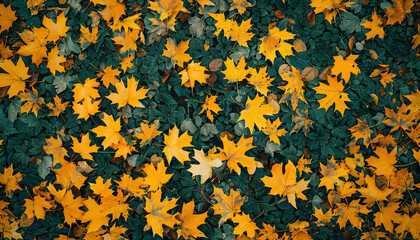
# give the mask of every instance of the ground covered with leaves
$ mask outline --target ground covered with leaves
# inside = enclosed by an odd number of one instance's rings
[[[0,236],[7,239],[221,239],[420,239],[419,173],[420,151],[420,34],[420,4],[410,0],[150,0],[4,0],[0,5]]]

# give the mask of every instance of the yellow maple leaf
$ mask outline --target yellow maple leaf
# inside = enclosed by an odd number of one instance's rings
[[[288,131],[284,129],[280,129],[280,127],[282,123],[278,117],[276,120],[272,122],[268,119],[267,120],[267,126],[261,129],[262,132],[269,137],[270,141],[280,145],[280,137],[284,136],[287,132]]]
[[[43,146],[43,150],[44,150],[46,154],[50,154],[53,155],[53,164],[54,166],[57,162],[61,162],[60,163],[64,161],[64,157],[68,156],[67,154],[67,150],[63,147],[62,146],[62,142],[61,138],[57,136],[57,139],[56,139],[51,136],[50,138],[46,139],[45,138],[46,143],[47,144]]]
[[[160,14],[160,18],[159,19],[163,21],[164,20],[168,18],[170,18],[177,15],[180,11],[187,12],[189,11],[183,7],[183,1],[181,0],[157,0],[155,1],[150,1],[149,4],[150,4],[149,8],[153,11],[155,11]]]
[[[261,94],[267,97],[269,91],[268,87],[272,86],[271,82],[275,79],[271,77],[267,74],[267,66],[260,68],[258,73],[256,69],[252,68],[249,69],[250,76],[248,79],[248,83],[252,85],[253,85],[254,89],[260,93]]]
[[[168,135],[164,134],[164,144],[166,145],[164,149],[163,148],[163,152],[166,155],[168,163],[170,164],[173,157],[174,157],[183,164],[184,164],[185,161],[189,161],[190,160],[189,156],[189,152],[185,150],[182,149],[185,147],[194,147],[191,143],[192,139],[192,136],[188,135],[188,131],[179,136],[179,129],[175,126],[170,130]]]
[[[13,56],[13,52],[10,48],[9,44],[5,43],[2,39],[2,41],[0,41],[0,62],[2,62],[7,59],[11,58]]]
[[[105,123],[105,126],[97,126],[96,128],[92,129],[92,132],[96,133],[98,138],[99,137],[104,137],[106,138],[102,141],[102,145],[104,149],[105,149],[112,145],[113,144],[117,144],[120,140],[122,137],[119,132],[121,130],[120,117],[116,120],[113,119],[112,115],[109,115],[105,113],[104,114],[103,122]]]
[[[360,69],[359,69],[357,64],[355,61],[358,57],[358,55],[351,55],[347,57],[344,60],[343,56],[339,55],[338,56],[334,56],[334,64],[332,68],[331,69],[331,74],[336,76],[337,78],[340,73],[341,75],[341,80],[342,78],[346,84],[350,79],[352,73],[356,75],[360,74]]]
[[[262,43],[259,46],[259,53],[265,55],[267,60],[269,60],[273,63],[276,56],[276,51],[279,51],[282,57],[285,58],[286,56],[293,55],[293,51],[292,49],[293,45],[285,41],[294,38],[295,34],[290,33],[285,29],[281,31],[276,27],[269,29],[268,34],[260,39]]]
[[[120,138],[120,141],[116,144],[112,144],[111,147],[115,150],[116,150],[114,157],[115,158],[119,157],[123,157],[125,160],[127,157],[127,155],[133,153],[131,152],[136,150],[133,144],[135,144],[135,141],[133,140],[132,139],[131,144],[127,144],[129,143],[124,139],[126,138]]]
[[[74,102],[79,102],[88,97],[91,97],[93,100],[100,97],[98,90],[96,89],[99,85],[100,83],[96,81],[96,78],[93,79],[87,78],[84,83],[85,84],[80,83],[74,84],[75,88],[71,90],[74,92],[73,98],[74,97]]]
[[[86,120],[91,116],[92,116],[99,112],[99,105],[101,102],[101,100],[97,101],[95,101],[89,96],[88,96],[83,99],[82,103],[73,104],[72,108],[73,108],[75,114],[78,114],[78,119],[82,118]]]
[[[143,183],[148,186],[149,186],[149,191],[155,191],[159,190],[162,186],[170,180],[173,174],[166,174],[167,167],[165,167],[164,161],[162,161],[158,163],[156,169],[152,163],[145,164],[143,170],[146,174],[147,175],[144,179]]]
[[[25,203],[24,206],[26,209],[24,213],[26,214],[28,218],[32,218],[35,217],[38,219],[45,219],[45,209],[51,209],[53,206],[50,202],[40,196],[36,195],[35,195],[33,200],[31,199],[25,199]]]
[[[80,27],[81,34],[80,35],[80,42],[82,49],[84,49],[88,47],[92,44],[96,43],[98,36],[98,27],[92,28],[92,30],[89,29],[89,27],[84,27],[82,24]]]
[[[406,131],[410,129],[413,125],[415,123],[416,115],[416,111],[412,112],[411,113],[409,107],[404,104],[400,107],[397,107],[398,111],[396,113],[393,109],[385,108],[385,114],[387,118],[382,121],[385,124],[392,127],[391,132],[390,130],[391,133],[401,128]]]
[[[121,53],[132,50],[135,51],[137,51],[137,44],[136,44],[138,37],[139,39],[140,30],[129,30],[125,31],[123,36],[118,36],[111,38],[117,45],[121,45],[122,47],[119,51]]]
[[[384,201],[388,201],[387,196],[391,194],[394,190],[395,189],[388,189],[388,188],[384,190],[379,189],[376,185],[375,179],[374,177],[366,176],[365,179],[364,179],[367,185],[365,188],[361,188],[356,191],[360,192],[362,195],[362,197],[366,198],[365,203],[369,204],[368,205],[368,206],[372,205],[377,202]]]
[[[162,131],[158,131],[157,129],[159,128],[160,124],[159,125],[159,120],[154,120],[156,121],[151,124],[143,123],[140,126],[140,130],[142,131],[135,133],[135,137],[136,137],[141,140],[140,145],[141,146],[143,146],[147,144],[150,144],[151,142],[154,138],[162,133]]]
[[[110,84],[114,85],[119,82],[119,79],[115,76],[119,76],[120,74],[120,70],[118,69],[113,69],[112,66],[108,66],[103,70],[102,81],[102,82],[106,88],[108,88]]]
[[[419,44],[420,46],[420,24],[418,25],[417,26],[417,34],[413,36],[412,42],[413,46],[412,44],[412,49],[416,49]]]
[[[367,29],[369,29],[371,30],[367,33],[366,34],[367,40],[372,39],[374,39],[377,34],[379,38],[381,38],[382,40],[385,35],[385,31],[383,30],[382,23],[383,23],[381,19],[382,18],[379,18],[376,12],[376,10],[374,10],[371,21],[367,21],[360,25]]]
[[[129,54],[120,62],[121,68],[123,71],[124,74],[126,72],[128,68],[130,68],[134,66],[134,63],[132,61],[134,60],[134,56],[133,54]]]
[[[314,14],[324,13],[325,15],[325,19],[331,24],[333,19],[335,22],[335,17],[336,17],[340,10],[346,12],[347,12],[345,8],[350,6],[355,3],[350,1],[344,0],[311,0],[311,4],[310,5],[315,8],[314,12],[316,13]]]
[[[202,107],[202,110],[198,113],[200,114],[206,111],[206,115],[208,119],[213,123],[214,117],[212,113],[218,114],[218,112],[222,111],[222,110],[216,102],[217,96],[206,96],[206,98],[204,102],[201,107]]]
[[[324,226],[328,224],[332,219],[332,215],[333,215],[332,209],[329,209],[325,214],[322,208],[319,209],[315,207],[314,206],[315,212],[313,215],[314,216],[318,219],[317,220],[315,223],[318,225],[316,226]]]
[[[398,22],[401,24],[407,14],[411,13],[411,9],[414,5],[414,1],[412,0],[392,0],[393,6],[392,8],[388,7],[387,6],[385,14],[388,18],[386,25],[392,25]]]
[[[185,69],[180,72],[179,73],[180,77],[182,81],[181,84],[191,88],[192,89],[194,88],[195,82],[197,82],[201,84],[206,83],[207,74],[204,72],[208,69],[205,67],[200,65],[200,63],[196,63],[193,61],[192,63],[188,64],[188,65]]]
[[[189,43],[190,39],[186,41],[182,41],[177,45],[175,41],[175,40],[169,38],[166,43],[165,45],[166,49],[164,49],[162,56],[164,56],[170,58],[173,66],[177,65],[180,67],[184,67],[184,63],[188,63],[192,58],[189,54],[184,52],[189,49]]]
[[[114,191],[111,188],[112,184],[111,180],[113,180],[110,178],[105,181],[104,180],[101,176],[98,176],[95,181],[94,183],[89,183],[90,187],[90,190],[92,190],[94,194],[98,195],[102,197],[108,197],[112,195]]]
[[[254,129],[254,125],[261,129],[267,127],[267,119],[263,116],[271,116],[275,114],[275,110],[272,106],[268,104],[264,104],[265,98],[266,97],[260,96],[257,94],[254,99],[251,100],[249,95],[245,105],[246,108],[240,112],[240,116],[237,121],[245,120],[245,127],[250,129],[251,134]]]
[[[34,88],[32,88],[32,92],[30,92],[20,93],[19,96],[22,102],[24,101],[28,101],[21,107],[21,113],[25,113],[29,114],[32,111],[37,118],[38,110],[40,110],[44,103],[44,99],[38,96],[38,91]]]
[[[239,61],[237,65],[236,66],[234,62],[232,59],[228,57],[224,63],[226,67],[226,70],[220,72],[225,75],[225,79],[227,79],[228,83],[232,83],[241,81],[245,79],[249,72],[249,71],[250,70],[246,69],[246,65],[245,58],[242,56]]]
[[[336,109],[334,110],[339,111],[343,116],[346,109],[348,108],[345,102],[350,102],[350,100],[347,93],[344,92],[344,87],[343,83],[337,81],[337,77],[327,76],[328,85],[324,84],[325,83],[320,82],[320,86],[312,88],[319,94],[323,94],[326,95],[324,98],[317,100],[321,106],[318,108],[323,108],[327,111],[334,103]]]
[[[357,119],[358,123],[354,126],[350,128],[349,129],[352,135],[355,139],[357,142],[359,139],[363,139],[363,144],[369,147],[371,139],[371,135],[373,132],[370,128],[366,121],[367,120],[363,120]]]
[[[32,63],[33,63],[38,67],[42,62],[45,57],[47,57],[47,48],[46,46],[48,42],[47,39],[48,33],[49,35],[49,30],[43,27],[39,27],[41,28],[33,28],[33,36],[29,39],[27,39],[21,35],[20,35],[22,39],[26,44],[27,45],[22,45],[16,53],[22,56],[32,56]]]
[[[292,66],[291,71],[285,72],[281,74],[280,75],[282,79],[283,80],[287,82],[287,84],[283,86],[281,86],[278,88],[285,91],[280,100],[280,102],[286,102],[290,99],[293,110],[296,110],[298,105],[299,100],[300,100],[305,103],[308,104],[306,100],[304,95],[305,91],[305,84],[301,76],[300,71]]]
[[[275,226],[273,226],[269,224],[263,223],[263,227],[264,228],[260,229],[260,235],[259,240],[277,240],[279,236],[278,235],[276,232]]]
[[[237,234],[239,236],[246,232],[247,236],[251,238],[253,238],[255,235],[255,231],[259,229],[256,224],[257,223],[253,222],[248,214],[244,214],[242,213],[234,216],[232,219],[233,222],[238,224],[239,225],[235,226],[233,234]]]
[[[146,191],[142,188],[144,188],[148,187],[144,184],[143,178],[139,177],[140,178],[133,179],[130,175],[126,174],[123,174],[120,181],[114,181],[118,184],[118,188],[128,192],[131,195],[137,197],[143,198]]]
[[[195,206],[194,201],[189,201],[191,202],[185,203],[183,204],[181,212],[176,215],[175,218],[180,221],[179,225],[180,225],[179,229],[177,230],[178,236],[182,236],[185,239],[195,239],[201,237],[205,237],[204,233],[197,228],[199,226],[205,224],[205,220],[207,217],[207,212],[199,214],[194,214],[194,210]]]
[[[366,162],[371,166],[375,167],[376,169],[374,172],[378,175],[383,175],[388,179],[390,178],[391,174],[393,174],[396,170],[394,166],[395,163],[397,163],[396,156],[397,152],[396,149],[395,149],[388,153],[388,152],[387,148],[381,147],[377,147],[374,152],[379,157],[371,156],[370,158],[366,159]]]
[[[298,109],[292,117],[292,122],[296,124],[295,125],[292,130],[291,133],[300,131],[302,128],[305,135],[306,136],[309,132],[310,128],[312,128],[312,124],[313,122],[308,116],[308,111],[307,109],[304,111],[300,109]]]
[[[0,68],[4,70],[7,73],[0,73],[0,87],[5,87],[10,86],[7,92],[10,98],[17,95],[20,91],[24,91],[26,85],[24,81],[32,76],[27,74],[29,68],[25,66],[24,62],[20,57],[15,65],[11,60],[5,60],[0,63]]]
[[[7,197],[10,198],[12,197],[12,191],[21,190],[23,189],[19,186],[19,183],[22,179],[22,174],[20,173],[13,174],[14,169],[12,163],[8,168],[4,167],[4,169],[3,173],[0,173],[0,184],[4,185],[5,188],[4,191],[5,192]]]
[[[306,200],[306,196],[301,192],[307,189],[308,181],[303,180],[297,181],[297,173],[296,175],[297,170],[294,164],[289,160],[285,166],[285,170],[283,173],[283,163],[273,165],[272,170],[271,168],[272,177],[265,176],[261,179],[266,187],[271,188],[270,195],[274,195],[287,196],[289,201],[296,209],[296,197]]]
[[[55,42],[61,38],[66,36],[68,31],[70,28],[70,26],[66,26],[67,18],[63,15],[65,15],[63,11],[60,15],[57,15],[55,23],[52,19],[51,19],[44,16],[42,24],[49,30],[49,33],[47,38],[49,42],[50,41]]]
[[[173,215],[167,212],[175,207],[176,207],[176,203],[177,199],[168,200],[167,196],[162,202],[161,199],[162,192],[159,190],[155,192],[151,192],[150,198],[145,197],[145,205],[144,210],[148,213],[145,217],[147,222],[146,226],[144,230],[145,231],[152,229],[153,235],[158,235],[163,239],[163,224],[169,227],[174,227],[174,225],[180,223]]]
[[[244,138],[244,136],[241,136],[240,140],[236,143],[233,141],[228,140],[227,136],[221,138],[223,144],[223,148],[218,148],[220,152],[220,157],[222,161],[227,161],[227,165],[232,173],[233,170],[239,174],[241,173],[241,165],[243,168],[247,168],[247,172],[251,175],[256,171],[256,168],[261,168],[264,166],[259,162],[252,157],[245,155],[246,152],[251,149],[257,146],[252,145],[253,137],[248,138]]]
[[[410,232],[412,236],[414,239],[418,239],[420,234],[420,230],[418,224],[420,221],[420,215],[417,211],[415,214],[411,216],[407,214],[403,214],[401,218],[397,220],[400,223],[398,227],[395,228],[395,232],[402,237],[399,239],[404,239],[406,235],[403,233],[406,231]]]
[[[374,219],[375,223],[375,226],[379,227],[379,226],[383,225],[385,229],[386,230],[390,232],[394,232],[394,226],[393,222],[397,223],[402,218],[401,214],[396,212],[400,208],[399,203],[391,202],[385,207],[382,203],[380,206],[379,211],[372,215],[376,218]]]
[[[215,24],[216,29],[217,29],[214,33],[215,36],[219,36],[222,31],[223,31],[224,35],[227,39],[230,39],[231,35],[231,33],[230,33],[234,24],[234,21],[231,19],[225,19],[225,15],[222,13],[208,13],[209,15],[210,16],[217,21]]]
[[[193,176],[201,176],[201,184],[203,184],[212,176],[212,172],[214,168],[217,168],[223,165],[222,161],[218,158],[213,158],[210,153],[209,156],[206,156],[202,149],[201,151],[194,149],[194,159],[198,161],[200,163],[198,164],[191,164],[191,167],[187,171],[191,172]]]
[[[83,222],[89,222],[89,223],[86,228],[87,232],[87,234],[97,231],[103,226],[108,226],[109,224],[109,218],[105,212],[104,210],[105,210],[102,206],[102,204],[98,204],[95,200],[89,197],[89,198],[83,201],[83,204],[88,210],[83,213],[79,220]]]
[[[143,13],[138,13],[131,16],[129,16],[121,20],[117,19],[114,19],[114,21],[112,25],[109,27],[114,31],[121,31],[121,28],[123,28],[126,33],[131,29],[134,30],[141,30],[141,27],[136,23],[136,20],[140,19],[140,17],[142,14]]]
[[[65,221],[64,222],[70,225],[74,223],[83,215],[84,211],[83,211],[79,208],[85,205],[83,203],[84,199],[78,195],[75,199],[74,197],[75,197],[72,192],[73,191],[67,190],[63,198],[58,201],[63,207],[63,211],[65,219]]]
[[[95,145],[92,146],[90,145],[91,141],[89,138],[89,133],[88,133],[84,135],[83,135],[80,142],[75,137],[71,136],[71,137],[73,141],[73,146],[72,148],[74,152],[79,153],[83,159],[92,160],[93,162],[93,158],[91,154],[89,153],[95,153],[100,148]]]
[[[334,185],[342,185],[344,184],[343,180],[339,179],[342,178],[347,179],[349,170],[344,168],[336,163],[336,162],[333,156],[328,162],[327,165],[322,165],[324,164],[320,163],[320,172],[323,176],[320,180],[320,182],[318,186],[319,187],[325,186],[327,190],[332,190],[334,189]]]
[[[233,0],[229,10],[230,11],[237,9],[239,13],[240,14],[242,15],[246,10],[247,7],[250,7],[255,6],[245,0]]]
[[[334,216],[338,216],[338,218],[337,222],[339,225],[340,229],[344,228],[348,222],[346,221],[350,221],[351,225],[356,228],[361,229],[363,221],[364,223],[365,221],[357,214],[361,213],[363,214],[367,214],[371,211],[367,209],[366,205],[360,205],[360,199],[356,199],[358,200],[354,200],[348,204],[342,203],[338,203],[336,204],[338,208],[334,209]]]
[[[134,79],[134,77],[131,77],[127,79],[127,89],[124,85],[124,83],[125,82],[121,81],[115,84],[117,91],[117,93],[111,93],[107,98],[112,101],[113,104],[118,104],[118,109],[126,106],[127,104],[132,106],[133,107],[143,107],[144,109],[144,106],[139,100],[146,98],[146,95],[148,91],[149,90],[143,87],[138,90],[137,89],[139,82]]]
[[[112,216],[112,220],[119,219],[122,215],[126,222],[129,214],[127,211],[131,209],[129,205],[126,201],[128,199],[129,195],[124,195],[120,188],[116,190],[117,195],[110,195],[102,198],[101,201],[102,202],[101,207],[106,210],[104,211],[106,215],[111,214]]]
[[[17,17],[15,15],[15,11],[11,9],[11,4],[8,4],[10,5],[6,7],[4,4],[0,4],[0,33],[9,29],[13,24],[13,22],[17,20]]]
[[[232,219],[235,215],[240,213],[241,211],[241,207],[245,201],[245,197],[242,197],[238,191],[235,191],[232,187],[230,190],[229,195],[226,195],[221,188],[218,188],[214,187],[213,196],[217,202],[217,203],[213,205],[214,213],[216,215],[221,215],[221,219],[219,221],[219,226],[225,222],[229,219]]]
[[[230,40],[235,41],[237,41],[239,45],[244,47],[248,47],[247,41],[250,41],[254,35],[254,33],[248,31],[252,28],[251,19],[250,17],[247,21],[242,21],[241,25],[238,25],[237,21],[233,22],[232,28],[230,31],[230,36],[231,34]]]
[[[60,97],[56,96],[54,96],[53,101],[54,99],[54,103],[51,102],[45,105],[50,109],[54,111],[52,112],[51,112],[49,116],[54,116],[58,117],[60,114],[66,110],[67,106],[70,103],[66,102],[62,102],[62,100]]]
[[[57,45],[55,48],[51,49],[52,50],[48,53],[47,60],[47,67],[50,71],[53,76],[55,76],[57,71],[58,72],[61,73],[65,71],[65,69],[63,65],[60,64],[66,62],[66,58],[63,55],[59,56],[59,51],[57,47]]]
[[[397,75],[392,73],[386,72],[382,72],[381,75],[381,79],[380,81],[381,83],[384,87],[389,83],[393,82],[393,79],[391,79],[397,76]]]
[[[59,184],[64,188],[70,188],[74,186],[78,189],[79,189],[83,186],[85,181],[87,177],[83,176],[77,169],[76,163],[63,160],[61,162],[60,160],[61,168],[57,169],[52,169],[56,174],[57,179],[55,183]]]

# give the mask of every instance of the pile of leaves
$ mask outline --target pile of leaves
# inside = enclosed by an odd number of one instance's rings
[[[419,171],[420,146],[420,4],[410,0],[155,0],[4,0],[0,5],[0,236],[6,239],[259,239],[420,239]]]

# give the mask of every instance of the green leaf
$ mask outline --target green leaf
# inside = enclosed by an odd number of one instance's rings
[[[50,172],[50,170],[53,164],[53,160],[51,156],[44,156],[41,161],[41,162],[38,166],[38,172],[39,176],[43,179],[47,178],[46,177]]]

